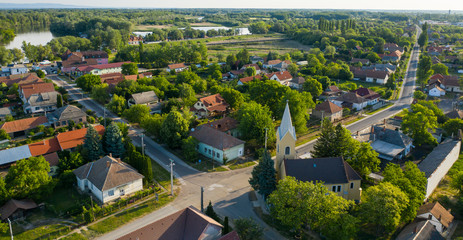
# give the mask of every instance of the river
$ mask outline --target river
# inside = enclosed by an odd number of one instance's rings
[[[50,31],[40,31],[36,32],[18,33],[17,33],[13,41],[12,41],[5,46],[8,49],[18,48],[21,49],[22,43],[24,41],[29,42],[33,45],[44,45],[51,41],[54,37]]]

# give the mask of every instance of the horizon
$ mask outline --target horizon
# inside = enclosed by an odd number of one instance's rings
[[[340,0],[329,0],[322,2],[309,2],[302,0],[294,0],[289,3],[283,3],[273,0],[269,2],[265,2],[265,6],[262,6],[263,1],[255,1],[250,3],[243,0],[239,0],[232,2],[222,2],[211,0],[205,0],[193,2],[182,0],[173,0],[169,2],[154,3],[141,0],[133,0],[129,6],[126,1],[114,0],[116,1],[102,0],[95,4],[95,1],[86,0],[80,1],[78,6],[74,1],[66,0],[55,0],[43,1],[37,0],[12,2],[0,0],[0,5],[0,9],[23,9],[46,8],[59,8],[110,9],[249,9],[262,10],[269,9],[274,10],[278,9],[285,10],[327,10],[340,11],[344,10],[349,11],[397,11],[420,12],[425,11],[434,12],[463,11],[463,1],[459,2],[455,2],[451,0],[441,0],[437,9],[429,0],[425,2],[416,0],[408,1],[404,3],[398,0],[392,0],[387,3],[388,8],[384,8],[384,4],[363,0],[353,0],[348,2]],[[334,8],[332,6],[339,6]],[[3,4],[7,6],[1,6]]]

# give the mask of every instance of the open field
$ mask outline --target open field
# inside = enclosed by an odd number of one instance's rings
[[[137,25],[134,27],[134,31],[149,31],[155,29],[160,29],[169,28],[173,26],[174,25],[171,24],[167,25]]]

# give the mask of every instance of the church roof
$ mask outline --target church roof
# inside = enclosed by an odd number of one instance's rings
[[[286,105],[282,120],[280,125],[278,128],[278,132],[280,140],[288,133],[295,139],[296,139],[296,134],[295,129],[292,123],[289,107],[288,103],[287,101]]]

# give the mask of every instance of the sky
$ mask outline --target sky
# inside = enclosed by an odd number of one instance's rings
[[[234,0],[230,1],[218,0],[127,0],[52,0],[0,0],[0,8],[2,3],[26,4],[29,3],[56,3],[68,5],[75,5],[80,6],[118,8],[281,8],[304,9],[364,9],[409,10],[463,10],[463,0],[390,0],[386,1],[370,0],[289,0],[285,1],[279,0]]]

